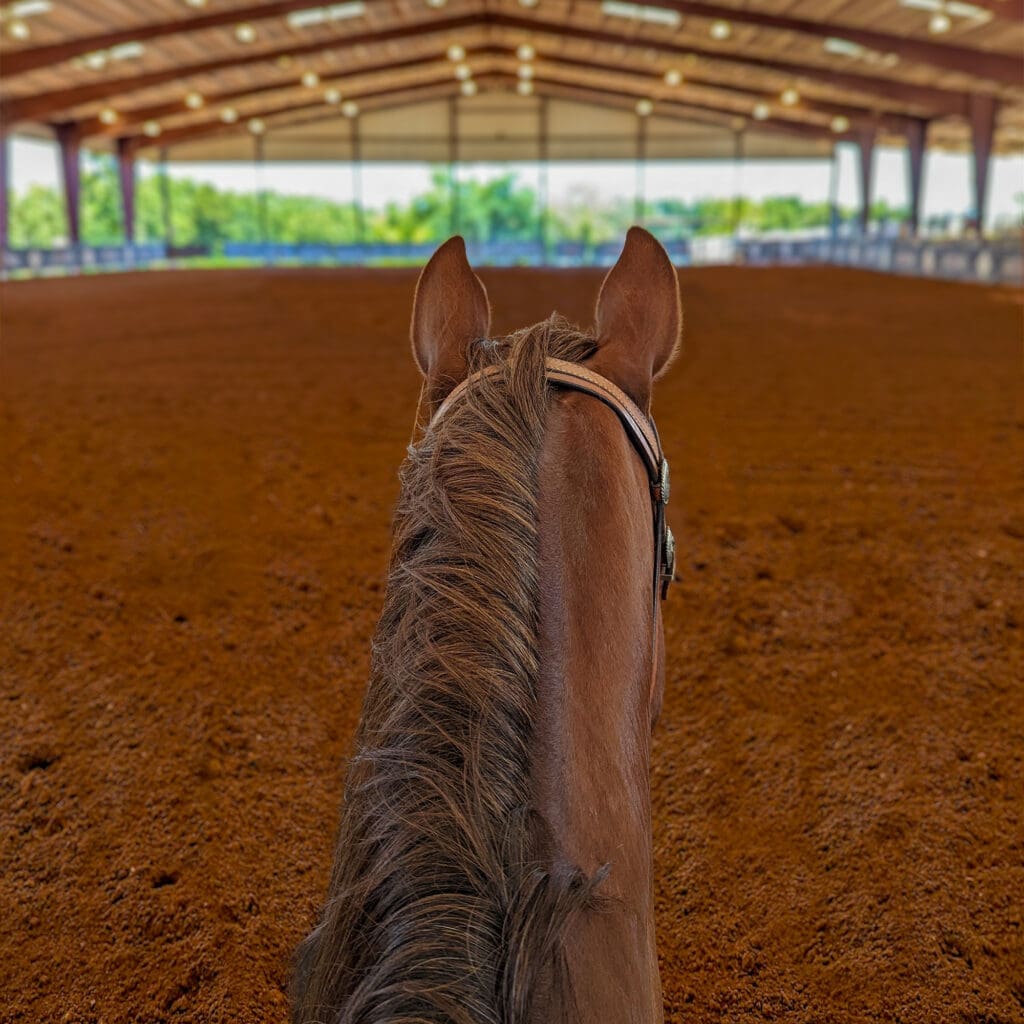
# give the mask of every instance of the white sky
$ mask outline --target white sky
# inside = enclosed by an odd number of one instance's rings
[[[645,171],[645,192],[648,199],[671,197],[689,200],[742,194],[753,199],[779,195],[797,195],[809,202],[828,199],[830,162],[805,160],[732,162],[710,161],[648,162]],[[598,197],[633,196],[636,182],[636,164],[630,162],[552,163],[549,170],[550,200],[556,205],[586,190]],[[282,163],[265,165],[262,172],[263,187],[288,194],[321,196],[338,200],[352,199],[352,175],[349,166],[339,163]],[[925,160],[923,215],[968,213],[971,205],[970,163],[966,154],[928,153]],[[429,187],[430,168],[424,164],[374,164],[363,165],[362,182],[364,203],[377,208],[389,200],[405,200]],[[14,137],[11,142],[10,175],[13,191],[22,193],[33,181],[56,187],[58,179],[57,154],[53,143]],[[1024,155],[993,158],[987,222],[1004,222],[1020,215],[1024,182]],[[253,188],[257,178],[252,164],[171,164],[171,173],[242,192]],[[906,154],[902,149],[880,148],[876,151],[875,197],[897,205],[906,201]],[[839,146],[839,200],[842,205],[854,207],[860,199],[855,147],[848,144]],[[537,164],[479,165],[464,167],[459,173],[484,178],[515,168],[525,184],[537,183]]]

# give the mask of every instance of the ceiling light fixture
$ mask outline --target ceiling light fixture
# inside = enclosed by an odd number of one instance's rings
[[[786,106],[793,106],[800,102],[800,95],[797,89],[790,87],[783,90],[780,97],[782,104]]]
[[[637,101],[635,108],[637,115],[641,117],[648,117],[653,111],[654,107],[653,102],[649,99],[644,98]]]
[[[246,23],[241,23],[235,27],[234,34],[237,41],[244,44],[248,44],[254,42],[256,38],[256,30],[253,25]]]
[[[335,88],[330,88],[325,91],[324,98],[327,103],[331,105],[337,105],[341,100],[341,92]]]
[[[682,19],[680,13],[674,9],[631,3],[624,0],[603,0],[601,10],[605,15],[623,18],[675,28],[681,24]]]
[[[517,72],[518,77],[523,80],[528,80],[534,78],[534,71],[533,67],[527,64],[519,65]]]
[[[111,125],[117,122],[118,118],[118,113],[112,108],[106,107],[101,109],[98,115],[98,118],[103,125]]]
[[[458,80],[463,81],[468,80],[472,75],[472,69],[466,64],[460,64],[455,67],[455,76]]]
[[[679,86],[683,81],[683,75],[678,69],[669,69],[664,74],[664,81],[666,85],[673,87]]]
[[[353,101],[346,101],[342,106],[342,112],[346,117],[353,118],[359,114],[359,107],[357,103]]]
[[[204,104],[204,97],[197,91],[189,91],[184,98],[184,103],[189,109],[194,110],[200,109]]]
[[[724,20],[716,20],[711,26],[709,31],[712,38],[719,41],[723,41],[727,39],[731,36],[732,30],[730,23]]]
[[[517,84],[517,91],[519,95],[528,96],[532,94],[534,90],[533,82],[529,80],[520,80]]]
[[[318,86],[320,82],[320,77],[317,72],[310,70],[303,73],[301,77],[301,84],[307,88],[314,88]]]
[[[143,127],[143,131],[146,136],[152,138],[158,137],[162,131],[161,125],[156,120],[149,120],[144,123]]]
[[[529,61],[535,58],[536,53],[535,49],[532,45],[524,43],[519,46],[516,51],[518,58],[522,61]]]
[[[477,94],[477,86],[475,82],[471,80],[468,80],[461,83],[460,89],[462,94],[466,96],[472,96]]]
[[[831,130],[835,133],[844,133],[849,129],[850,123],[847,117],[840,115],[836,115],[831,121]]]
[[[223,123],[230,124],[237,122],[239,116],[235,108],[227,107],[220,112],[220,118]]]
[[[752,115],[755,120],[763,121],[769,118],[771,112],[769,105],[764,102],[757,102],[753,108]]]
[[[264,133],[266,128],[265,122],[259,118],[251,118],[248,122],[248,128],[251,133],[255,135],[260,135]]]
[[[466,53],[465,49],[460,45],[454,44],[449,46],[446,52],[447,58],[451,61],[456,63],[464,60]]]
[[[355,18],[363,16],[366,10],[364,0],[351,0],[351,2],[341,3],[295,11],[287,15],[286,22],[292,29],[299,29],[335,21]]]

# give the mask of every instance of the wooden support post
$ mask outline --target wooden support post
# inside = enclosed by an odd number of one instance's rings
[[[920,217],[922,201],[923,161],[927,138],[928,120],[923,118],[915,118],[908,123],[906,131],[908,154],[909,225],[912,236],[918,236],[920,228]]]
[[[840,166],[838,145],[836,143],[833,148],[829,182],[829,197],[830,237],[833,241],[837,238],[842,218],[839,203],[839,186]]]
[[[858,133],[857,141],[859,156],[859,172],[861,191],[860,225],[862,233],[866,235],[870,223],[873,194],[873,162],[875,143],[875,128],[866,128]]]
[[[160,149],[160,186],[162,213],[166,247],[170,250],[174,245],[172,212],[171,189],[168,168],[168,158],[169,152],[166,146]]]
[[[356,239],[359,245],[365,244],[365,224],[363,206],[362,171],[361,136],[359,120],[358,116],[350,119],[351,164],[352,180],[352,205],[356,231]]]
[[[80,200],[81,184],[80,161],[81,140],[77,124],[73,122],[63,122],[54,127],[59,148],[61,176],[65,205],[69,246],[78,247],[81,241],[80,220]]]
[[[549,100],[542,96],[539,100],[538,113],[539,196],[540,206],[538,220],[538,229],[543,265],[550,265],[551,259],[549,229],[549,172],[550,168],[549,149]]]
[[[990,164],[998,105],[995,96],[980,94],[971,94],[969,103],[972,146],[973,195],[974,208],[972,214],[975,226],[979,234],[983,233],[987,201]]]
[[[131,246],[135,241],[135,200],[136,180],[134,152],[127,137],[119,137],[116,142],[116,147],[123,216],[123,233],[125,244]]]
[[[448,147],[450,210],[450,234],[455,235],[459,233],[460,221],[460,207],[459,185],[457,179],[458,145],[458,108],[457,97],[453,96],[448,99]]]
[[[255,134],[253,138],[254,142],[254,160],[257,182],[257,209],[260,240],[264,246],[269,246],[269,232],[267,202],[263,173],[265,152],[264,151],[264,138],[262,134]]]
[[[736,236],[741,225],[742,218],[743,198],[738,188],[733,198],[731,214],[731,235]],[[733,142],[734,160],[737,170],[742,166],[745,149],[745,133],[743,128],[733,132]]]
[[[4,254],[9,247],[9,140],[6,134],[0,133],[0,274],[4,267]]]
[[[634,223],[643,226],[645,218],[645,176],[647,141],[647,118],[637,113],[636,154],[636,188],[634,208]]]

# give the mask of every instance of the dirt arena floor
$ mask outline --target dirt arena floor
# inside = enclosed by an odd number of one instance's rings
[[[324,895],[343,765],[358,714],[389,541],[389,517],[419,385],[405,343],[414,272],[220,272],[101,277],[8,284],[0,292],[3,334],[0,447],[0,1022],[284,1022],[288,958]],[[670,517],[681,547],[681,578],[667,606],[668,698],[654,742],[657,908],[667,1019],[672,1022],[1007,1024],[1024,1021],[1024,420],[1020,299],[1014,292],[826,269],[706,269],[682,273],[688,348],[658,392],[655,407],[676,483]],[[600,275],[594,272],[485,271],[501,330],[538,319],[554,308],[588,323]]]

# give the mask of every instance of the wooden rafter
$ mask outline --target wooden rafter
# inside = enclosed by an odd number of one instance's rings
[[[97,81],[83,86],[77,86],[29,96],[11,98],[0,103],[0,121],[8,126],[16,122],[51,118],[57,113],[82,104],[101,101],[117,95],[129,93],[224,70],[272,62],[282,57],[296,58],[332,51],[379,44],[475,28],[481,23],[480,15],[475,13],[444,19],[421,20],[388,28],[345,34],[301,45],[279,46],[269,50],[253,51],[229,57],[221,57],[191,65],[171,67],[131,76]]]
[[[95,117],[78,122],[82,137],[116,137],[124,134],[126,128],[152,121],[189,113],[182,99],[158,104],[118,111],[118,120],[111,126]],[[818,114],[828,117],[835,116],[881,118],[882,125],[895,131],[904,131],[910,119],[905,115],[880,113],[875,107],[849,103],[837,103],[812,99],[801,99],[798,105],[791,108],[781,107],[784,115]],[[429,67],[444,62],[445,58],[431,55],[359,66],[350,70],[344,75],[321,77],[317,90],[343,85],[349,77]],[[723,83],[700,72],[687,75],[686,81],[722,95],[724,99],[746,104],[748,112],[757,102],[768,102],[778,107],[779,97],[775,93]],[[298,88],[299,83],[294,75],[286,79],[205,96],[204,107],[209,108]],[[606,66],[598,61],[580,59],[561,54],[543,54],[539,60],[566,69],[590,73],[606,71]],[[511,46],[489,45],[466,48],[467,59],[509,56],[514,52]],[[660,78],[653,78],[648,67],[619,63],[615,71],[646,78],[656,90],[663,90]],[[727,102],[722,111],[736,113]]]
[[[447,35],[485,26],[525,33],[654,51],[662,56],[680,58],[693,56],[735,65],[744,69],[792,76],[880,98],[880,108],[895,103],[908,105],[928,114],[967,114],[967,99],[962,92],[903,82],[867,72],[838,72],[817,64],[763,58],[693,46],[679,46],[654,37],[636,36],[625,39],[618,33],[535,18],[500,14],[472,14],[437,20],[433,19],[381,30],[336,36],[319,42],[250,53],[116,79],[108,79],[86,85],[26,97],[12,98],[0,103],[0,120],[9,125],[18,121],[44,119],[78,105],[226,69],[273,61],[282,56],[294,57],[435,35]]]
[[[832,21],[820,21],[746,8],[737,8],[703,0],[659,0],[659,5],[675,10],[684,15],[731,22],[822,38],[837,36],[883,53],[894,53],[903,59],[1012,86],[1021,84],[1021,63],[1016,56],[981,51],[972,48],[867,29]],[[130,41],[144,41],[246,22],[251,23],[278,17],[316,5],[316,0],[276,0],[272,2],[173,19],[51,44],[17,49],[4,56],[4,74],[10,77]],[[1002,14],[1021,5],[1018,0],[990,4],[993,13]]]
[[[967,47],[866,29],[829,21],[820,21],[765,12],[747,7],[737,8],[699,0],[658,0],[659,6],[674,10],[683,15],[718,20],[795,33],[823,39],[838,37],[882,53],[893,53],[902,59],[1011,86],[1019,86],[1021,82],[1021,62],[1018,56],[989,52]]]

